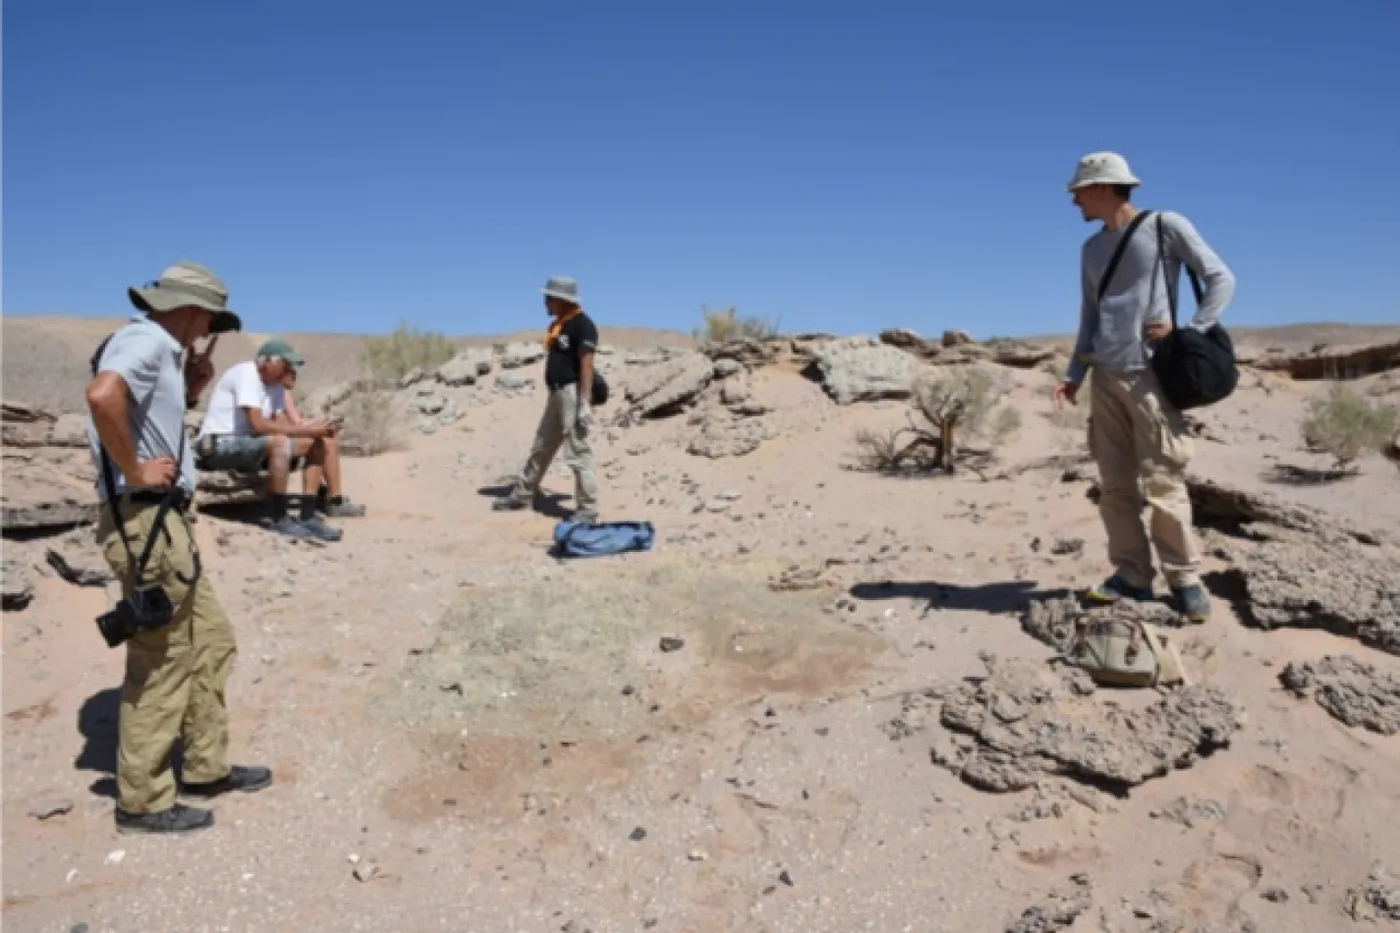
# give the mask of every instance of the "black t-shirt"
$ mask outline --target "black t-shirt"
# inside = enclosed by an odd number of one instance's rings
[[[586,313],[581,312],[565,322],[547,354],[545,378],[546,384],[552,389],[578,383],[580,379],[580,352],[584,350],[595,351],[598,343],[598,332],[595,324]]]

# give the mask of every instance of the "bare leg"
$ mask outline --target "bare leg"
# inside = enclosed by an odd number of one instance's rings
[[[303,495],[313,496],[318,493],[323,478],[325,459],[325,439],[314,439],[306,455],[306,460],[303,472]]]
[[[287,437],[280,434],[267,435],[267,454],[269,478],[269,491],[274,495],[284,496],[287,492],[290,466]]]

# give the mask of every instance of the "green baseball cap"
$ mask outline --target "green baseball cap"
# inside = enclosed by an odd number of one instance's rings
[[[305,359],[294,351],[290,344],[279,338],[273,338],[264,343],[257,352],[257,357],[280,357],[294,366],[300,366],[305,363]]]

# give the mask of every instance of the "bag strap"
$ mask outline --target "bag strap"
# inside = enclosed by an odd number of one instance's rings
[[[1177,328],[1177,304],[1176,283],[1168,278],[1166,274],[1166,249],[1164,232],[1161,215],[1157,215],[1156,228],[1158,247],[1158,254],[1157,261],[1162,270],[1165,281],[1170,313],[1174,332]],[[1204,296],[1203,288],[1195,272],[1183,262],[1198,307]]]
[[[1096,302],[1100,304],[1119,265],[1129,243],[1137,229],[1154,212],[1150,210],[1143,210],[1136,215],[1127,227],[1114,252],[1099,284]]]
[[[160,502],[151,532],[148,536],[139,560],[135,556],[125,529],[115,482],[113,465],[105,448],[99,441],[99,450],[104,484],[117,531],[125,548],[133,574],[133,586],[139,586],[152,555],[155,543],[161,532],[165,533],[168,540],[173,540],[165,526],[165,520],[170,510],[181,495],[178,479],[166,493]],[[185,432],[182,424],[178,446],[176,464],[177,471],[182,470],[186,441]],[[195,581],[201,572],[197,561]]]

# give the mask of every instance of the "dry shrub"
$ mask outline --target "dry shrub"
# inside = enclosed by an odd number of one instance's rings
[[[1356,459],[1369,452],[1386,453],[1393,445],[1400,417],[1395,408],[1370,402],[1354,391],[1340,383],[1333,383],[1326,393],[1308,400],[1305,417],[1300,427],[1303,440],[1308,448],[1332,455],[1339,470],[1347,470]]]
[[[736,309],[732,307],[713,310],[706,308],[702,309],[703,325],[696,332],[697,338],[712,343],[723,344],[742,339],[750,339],[765,341],[778,337],[778,324],[756,316],[739,317]]]
[[[393,385],[417,367],[429,372],[448,362],[456,353],[455,347],[444,335],[434,332],[421,331],[412,327],[406,322],[401,322],[392,334],[382,337],[371,337],[366,340],[360,354],[360,365],[365,378],[375,387],[385,387]]]
[[[987,372],[974,366],[961,366],[917,378],[913,386],[912,407],[923,419],[922,425],[911,418],[908,427],[882,433],[868,430],[857,431],[855,440],[857,461],[864,467],[884,472],[935,469],[953,472],[958,461],[966,455],[988,460],[994,449],[1010,439],[1021,428],[1021,414],[1011,406],[998,404],[999,388]],[[966,437],[984,441],[982,450],[960,448],[960,441]]]
[[[340,436],[340,448],[347,454],[370,457],[398,446],[401,441],[403,419],[392,394],[382,390],[357,391],[341,403],[339,412],[346,420]]]

